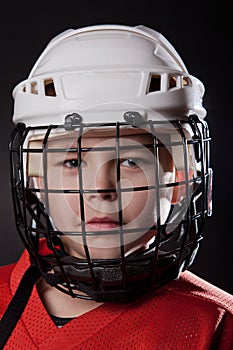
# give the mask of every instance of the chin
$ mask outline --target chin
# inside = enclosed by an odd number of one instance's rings
[[[120,247],[116,248],[91,248],[89,249],[90,253],[90,257],[93,259],[104,259],[102,260],[109,259],[116,259],[120,258],[121,253],[120,252]]]

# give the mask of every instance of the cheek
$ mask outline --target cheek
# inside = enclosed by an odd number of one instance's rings
[[[123,214],[130,220],[134,220],[143,214],[143,216],[148,216],[153,211],[155,203],[155,190],[136,190],[132,192],[122,192],[122,198]],[[137,188],[141,187],[154,186],[154,173],[151,171],[140,171],[136,177],[133,173],[133,176],[127,178],[122,180],[122,188]]]
[[[48,188],[51,189],[62,189],[66,190],[73,189],[79,189],[78,179],[77,170],[72,170],[64,168],[61,166],[50,166],[48,170]]]
[[[148,203],[149,196],[147,191],[143,191],[141,192],[135,193],[134,198],[132,202],[132,210],[134,213],[134,215],[138,215],[148,204],[147,201]]]
[[[123,208],[123,219],[126,224],[130,224],[133,226],[149,226],[157,223],[158,212],[158,208],[156,202],[156,190],[151,190],[149,191],[135,192],[132,197],[131,201]],[[170,210],[171,205],[172,189],[162,190],[160,194],[160,213],[161,223],[164,223]],[[128,201],[126,194],[126,198],[125,201]],[[124,195],[123,197],[123,204],[124,202]]]
[[[49,199],[50,213],[53,221],[57,229],[62,231],[63,230],[72,231],[74,230],[76,225],[77,225],[77,221],[79,218],[79,196],[76,195],[52,194],[49,197]]]
[[[155,204],[154,191],[150,191],[154,193],[148,193],[148,191],[142,191],[138,192],[134,192],[130,201],[129,203],[128,199],[127,194],[122,195],[123,209],[123,216],[126,223],[129,223],[136,220],[143,221],[149,220],[148,219],[148,218],[153,216],[153,212],[155,207]]]

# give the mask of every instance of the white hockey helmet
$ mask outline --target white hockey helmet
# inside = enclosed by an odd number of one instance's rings
[[[20,83],[13,91],[15,102],[13,121],[16,123],[20,122],[32,126],[45,125],[49,123],[59,125],[64,123],[64,117],[68,114],[77,113],[82,116],[83,122],[95,122],[124,121],[124,112],[136,109],[142,112],[144,120],[157,118],[186,119],[188,115],[195,114],[203,118],[206,112],[202,104],[204,89],[203,84],[196,78],[190,75],[180,57],[174,48],[160,33],[143,26],[132,27],[120,25],[98,25],[74,30],[68,30],[54,38],[47,46],[35,64],[27,80]],[[121,112],[121,119],[119,120],[119,112]]]

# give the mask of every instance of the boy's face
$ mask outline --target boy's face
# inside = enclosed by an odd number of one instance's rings
[[[81,232],[84,225],[87,233],[86,240],[91,258],[98,259],[116,258],[120,256],[121,246],[124,245],[124,250],[126,255],[133,251],[144,248],[155,234],[155,231],[148,229],[157,223],[158,209],[156,203],[157,190],[155,190],[155,160],[153,147],[148,148],[144,145],[153,145],[152,136],[146,132],[125,132],[119,140],[120,148],[118,156],[116,150],[116,139],[113,133],[96,133],[89,131],[84,134],[82,141],[82,149],[89,148],[81,153],[81,179],[79,176],[77,151],[71,152],[60,152],[48,153],[47,164],[47,175],[48,189],[57,190],[68,190],[73,192],[49,193],[48,197],[50,214],[55,228],[64,233],[62,237],[65,248],[70,255],[81,257],[85,257]],[[160,147],[158,156],[160,160],[158,175],[161,182],[174,182],[174,167],[169,152],[164,147]],[[48,144],[48,149],[62,149],[77,148],[77,135],[51,139]],[[169,213],[172,194],[172,189],[166,187],[160,190],[160,218],[162,224]],[[80,194],[74,192],[81,188],[86,191],[83,195],[83,201],[84,215],[81,211]],[[124,232],[122,241],[119,231],[121,219]],[[44,179],[40,178],[40,186],[44,188]],[[102,192],[101,190],[109,190],[113,192]],[[121,193],[117,192],[120,187]]]

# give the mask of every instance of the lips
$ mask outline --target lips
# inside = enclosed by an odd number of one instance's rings
[[[106,229],[104,230],[114,229],[119,227],[119,225],[118,221],[116,221],[109,217],[105,217],[99,218],[96,217],[86,222],[86,228],[88,231],[95,230],[95,231],[102,230]]]

